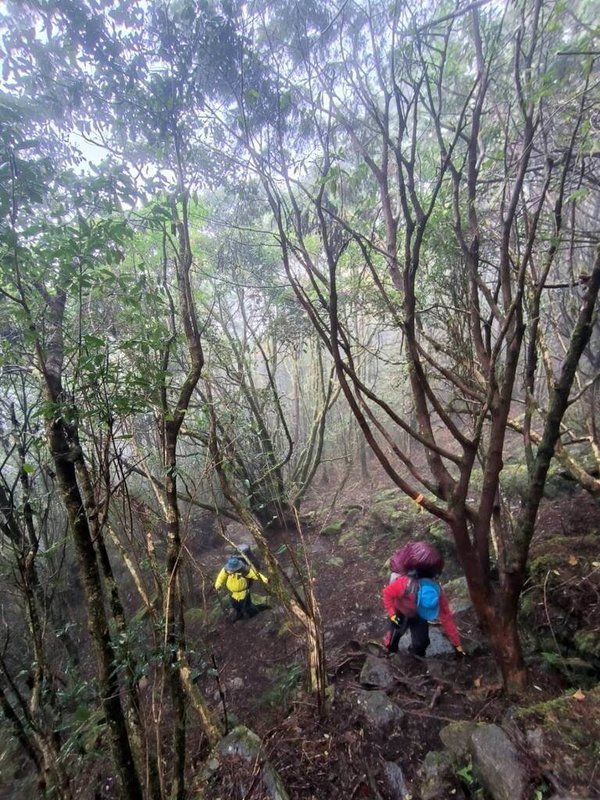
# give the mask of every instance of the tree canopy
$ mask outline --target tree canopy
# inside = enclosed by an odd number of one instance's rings
[[[185,625],[188,516],[197,513],[205,537],[236,519],[254,534],[277,595],[306,636],[311,687],[325,703],[324,642],[308,566],[296,564],[302,588],[290,587],[267,538],[269,525],[301,530],[301,502],[328,477],[328,465],[366,458],[365,443],[395,485],[448,528],[456,546],[476,611],[508,688],[521,688],[527,679],[517,621],[535,523],[553,458],[594,497],[600,495],[596,302],[600,285],[598,165],[599,130],[598,25],[591,2],[429,2],[251,3],[205,0],[31,0],[5,3],[0,15],[3,88],[0,94],[0,436],[3,446],[0,503],[2,558],[28,648],[7,641],[0,668],[3,709],[47,790],[71,798],[78,719],[58,685],[66,664],[102,713],[122,797],[185,797],[187,708],[192,707],[209,743],[221,736],[218,715],[193,684]],[[150,660],[170,698],[173,768],[165,788],[165,739],[151,744],[140,709],[139,681]],[[86,610],[78,609],[76,625],[87,621],[94,649],[93,669],[74,660],[78,645],[54,587],[75,562]],[[132,585],[153,646],[149,660],[125,595]],[[504,492],[509,468],[522,461],[527,477],[517,505]],[[50,653],[46,624],[64,643],[64,652]]]

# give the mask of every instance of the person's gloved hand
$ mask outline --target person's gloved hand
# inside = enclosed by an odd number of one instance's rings
[[[394,615],[390,617],[390,621],[393,622],[391,623],[397,627],[400,627],[400,620],[398,616],[396,615]]]
[[[455,647],[455,653],[460,657],[465,657],[466,655],[465,651],[461,645],[459,645]]]

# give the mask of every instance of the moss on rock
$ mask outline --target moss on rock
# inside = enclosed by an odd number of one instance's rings
[[[342,531],[343,521],[337,521],[327,525],[320,530],[320,535],[325,536],[330,536],[339,534]]]
[[[600,658],[600,631],[596,629],[592,630],[587,630],[583,629],[576,632],[574,636],[574,642],[577,649],[583,656],[591,656],[596,658]]]
[[[555,776],[558,781],[572,788],[574,796],[589,797],[600,797],[600,775],[597,768],[600,751],[600,684],[589,690],[572,690],[558,698],[516,710],[515,719],[528,735],[533,732],[539,743],[536,749],[542,767]]]

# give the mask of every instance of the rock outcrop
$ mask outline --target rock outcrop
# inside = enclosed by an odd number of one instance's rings
[[[250,791],[258,769],[258,780],[262,789],[262,796],[271,800],[289,800],[289,796],[280,777],[276,771],[266,759],[262,747],[262,741],[254,732],[244,726],[240,725],[234,729],[217,744],[208,760],[202,775],[197,796],[198,800],[208,800],[218,795],[213,788],[219,777],[219,772],[228,764],[241,775],[241,782],[244,783],[244,771],[235,765],[244,765],[248,767],[247,773],[248,777],[247,786],[242,786],[242,797]]]

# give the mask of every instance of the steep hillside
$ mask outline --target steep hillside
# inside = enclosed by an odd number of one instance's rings
[[[458,737],[449,724],[460,721],[503,725],[501,731],[518,755],[519,766],[500,764],[500,771],[518,775],[523,799],[540,800],[557,792],[580,798],[599,796],[597,691],[598,669],[598,506],[585,494],[564,490],[560,496],[545,501],[533,547],[531,576],[525,596],[522,622],[532,679],[529,691],[517,701],[502,696],[496,670],[473,613],[452,545],[444,530],[394,490],[355,485],[332,504],[313,505],[305,535],[322,617],[330,682],[328,715],[320,721],[303,689],[303,643],[276,605],[250,620],[232,623],[224,599],[208,596],[208,623],[200,612],[189,611],[190,623],[206,650],[199,661],[217,666],[198,677],[203,688],[227,714],[229,730],[240,723],[257,732],[264,742],[263,755],[279,773],[291,800],[354,798],[502,797],[506,787],[491,796],[481,786],[487,780],[476,742],[490,731],[492,752],[498,750],[496,727],[478,729],[472,742],[450,757],[444,745]],[[428,538],[442,548],[447,564],[443,579],[468,656],[459,660],[436,626],[431,626],[432,645],[425,660],[403,653],[389,658],[380,644],[386,623],[379,595],[388,576],[387,561],[392,551],[410,538]],[[239,760],[214,772],[207,797],[263,798],[261,781],[249,781]],[[295,532],[277,531],[271,539],[283,563],[289,563],[287,550],[299,547]],[[206,576],[216,573],[226,550],[218,546],[205,555]],[[240,528],[229,531],[241,541],[246,533]],[[265,595],[256,601],[273,604]]]

